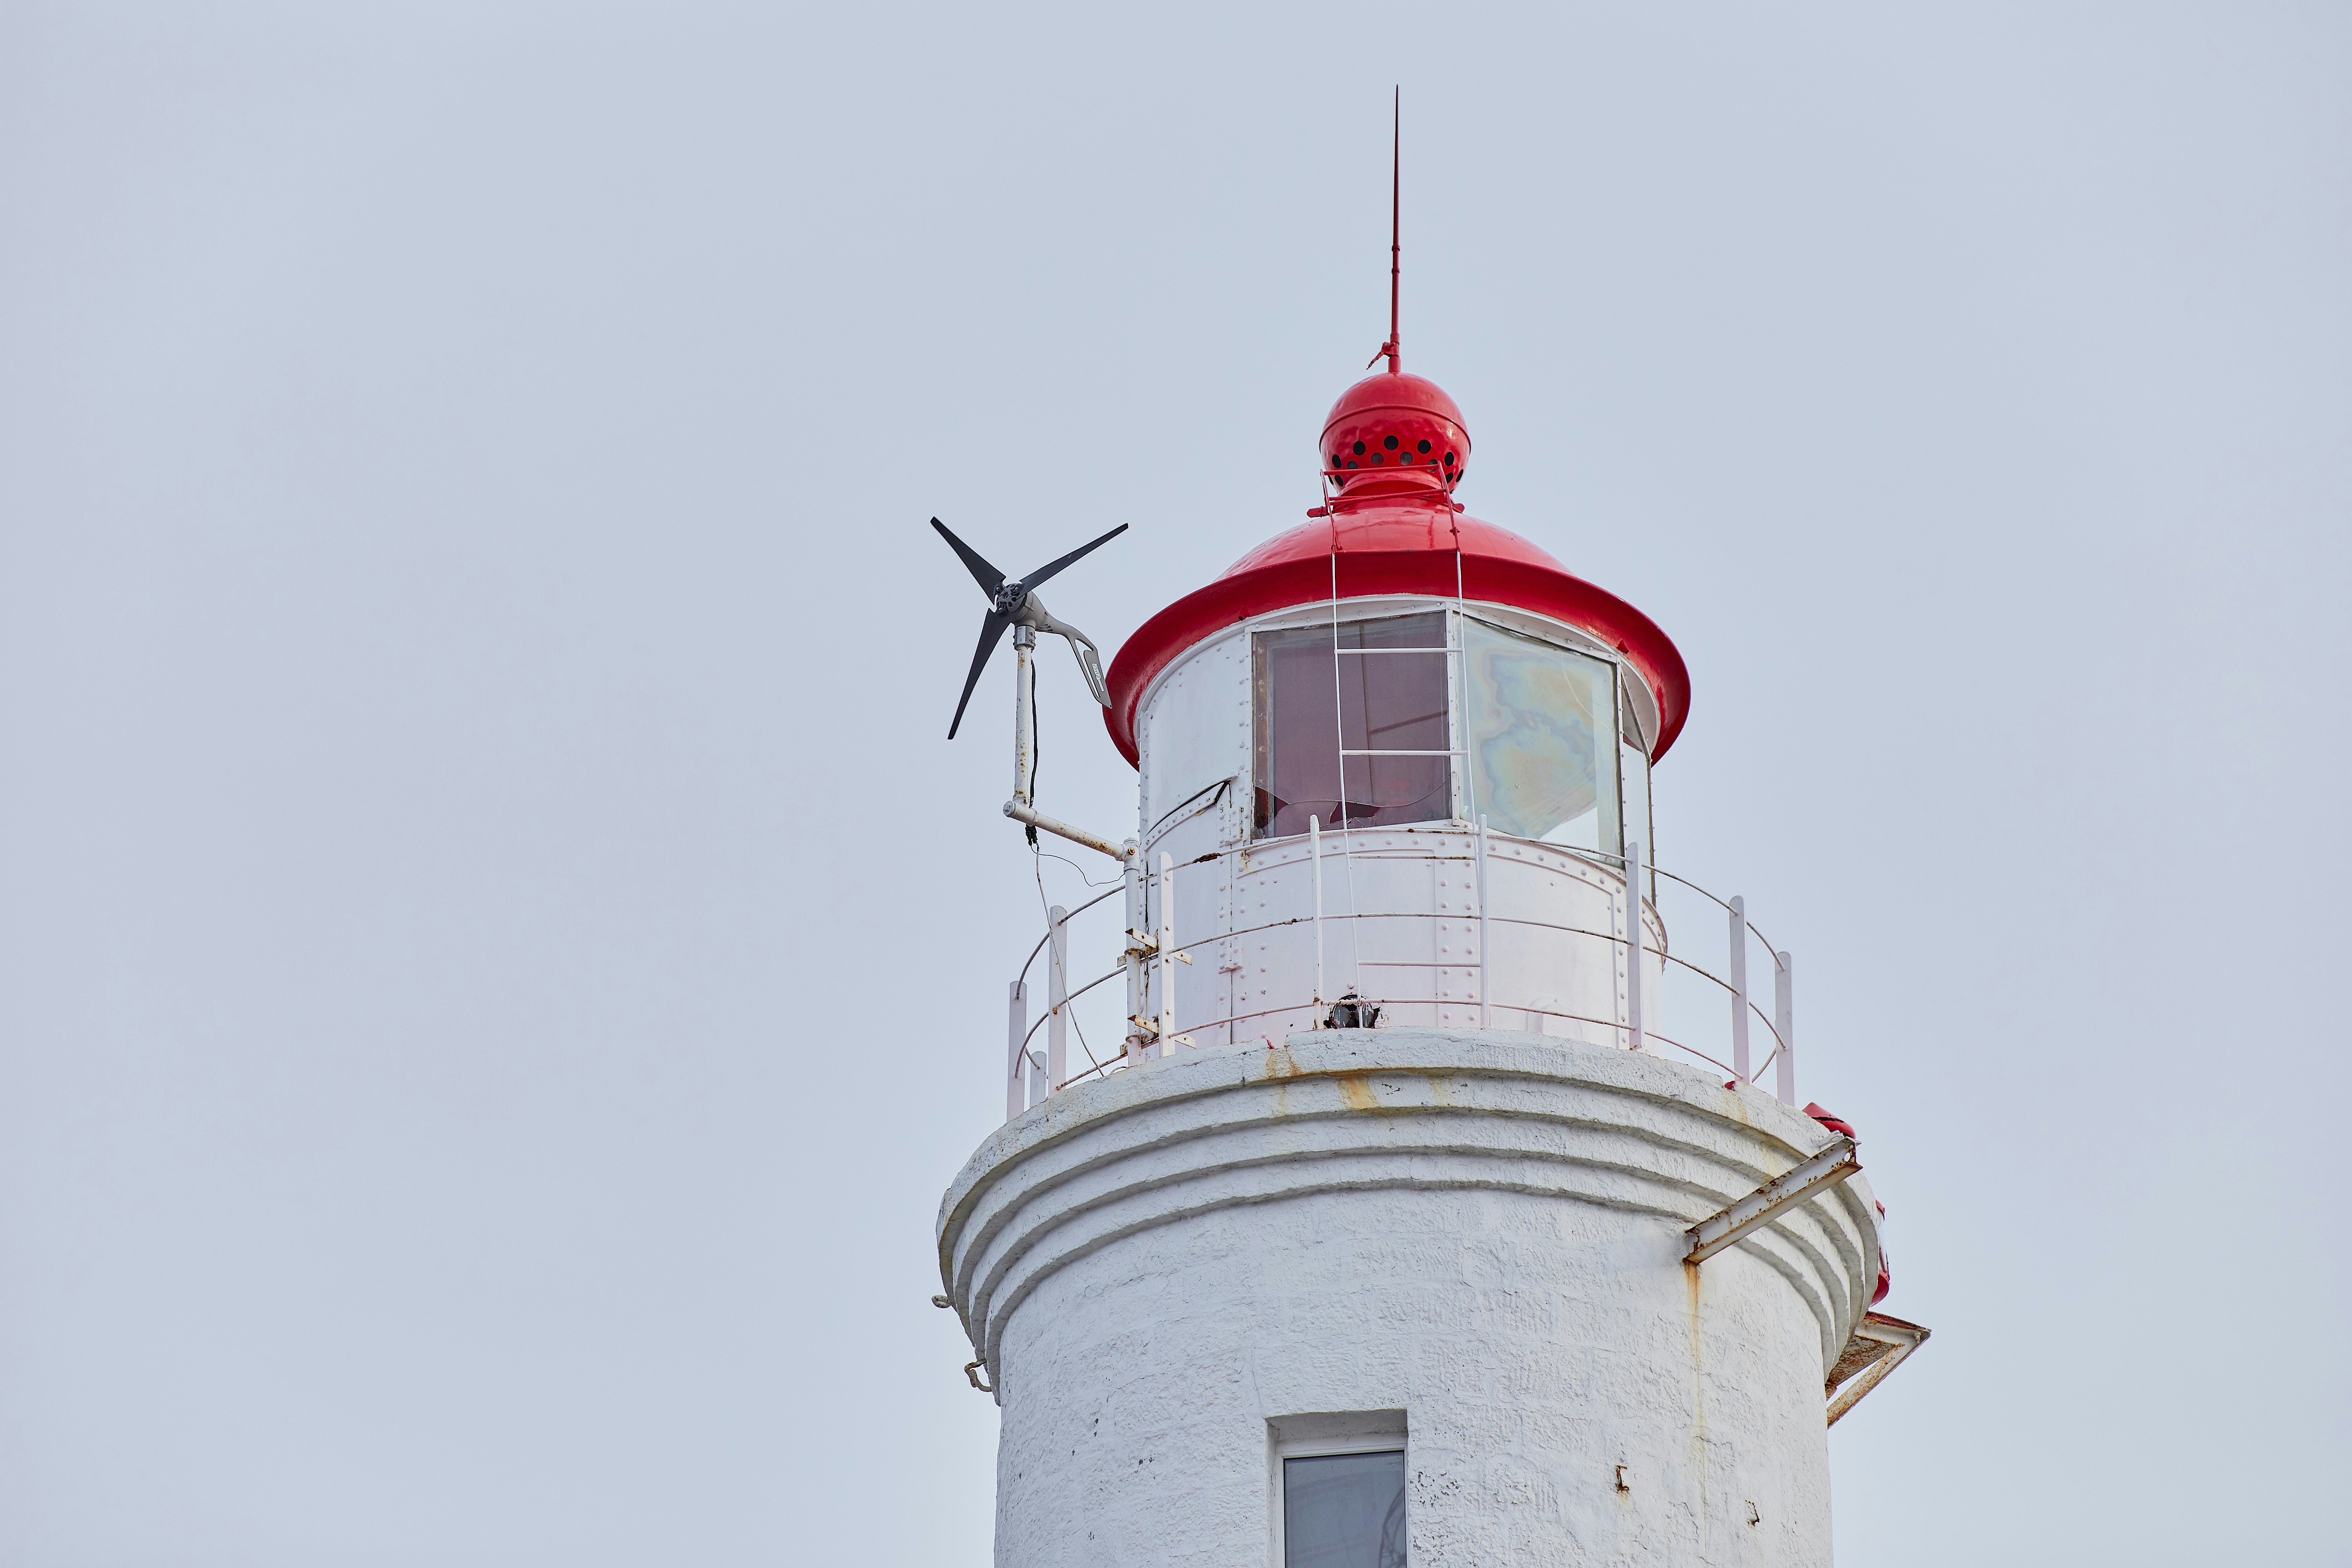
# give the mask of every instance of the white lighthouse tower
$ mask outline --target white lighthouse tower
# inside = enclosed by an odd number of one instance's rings
[[[1792,970],[1745,908],[1657,855],[1648,780],[1685,723],[1689,681],[1675,646],[1646,616],[1453,500],[1473,451],[1461,412],[1436,384],[1399,370],[1392,331],[1387,366],[1341,395],[1321,434],[1326,504],[1139,628],[1108,670],[1108,726],[1140,776],[1137,831],[1124,843],[1056,821],[1029,797],[1026,737],[1035,629],[1066,630],[999,584],[991,616],[1013,628],[1019,665],[1013,816],[1116,858],[1124,885],[1091,910],[1055,910],[1011,995],[1006,1120],[946,1191],[937,1229],[944,1292],[975,1347],[970,1377],[1002,1406],[995,1558],[1001,1568],[1387,1568],[1554,1563],[1827,1564],[1832,1539],[1826,1427],[1926,1335],[1869,1309],[1885,1290],[1881,1220],[1844,1123],[1796,1098]],[[1124,1040],[1071,1049],[1086,1007],[1124,994]]]

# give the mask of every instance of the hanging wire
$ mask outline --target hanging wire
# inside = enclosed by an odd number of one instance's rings
[[[1118,885],[1120,879],[1116,878],[1098,883],[1086,878],[1083,868],[1077,863],[1057,853],[1046,852],[1033,845],[1033,857],[1038,859],[1051,858],[1071,868],[1084,885],[1091,889],[1111,887]]]
[[[1076,866],[1058,854],[1048,857],[1036,853],[1033,843],[1033,870],[1041,901],[1041,910],[1046,921],[1047,934],[1041,947],[1052,940],[1053,925],[1051,906],[1042,884],[1041,863],[1043,858],[1051,858]],[[1103,1063],[1094,1056],[1084,1034],[1074,1002],[1075,998],[1066,995],[1062,1005],[1070,1024],[1076,1032],[1081,1047],[1096,1072],[1103,1071]],[[1028,1034],[1034,1036],[1036,1026],[1033,1025]],[[1026,1055],[1026,1040],[1024,1037],[1023,1054]],[[1036,957],[1033,951],[1032,961]],[[1065,927],[1068,918],[1066,913]],[[1088,887],[1097,885],[1089,882]]]
[[[1043,887],[1041,864],[1043,858],[1053,858],[1071,868],[1088,889],[1109,886],[1114,882],[1096,883],[1085,876],[1083,868],[1066,857],[1043,851],[1038,841],[1038,830],[1033,823],[1025,826],[1027,841],[1033,852],[1033,872],[1050,931],[1051,925],[1050,903]],[[1038,796],[1037,780],[1042,773],[1042,731],[1034,681],[1029,692],[1031,744],[1030,796],[1033,807]],[[1074,1007],[1068,1009],[1069,1023],[1076,1030],[1081,1047],[1097,1071],[1103,1064],[1094,1057]]]
[[[1028,699],[1030,724],[1029,800],[1033,809],[1038,797],[1037,781],[1042,772],[1042,736],[1036,694],[1033,657]],[[1038,830],[1034,824],[1024,824],[1026,841],[1034,853],[1038,847]]]

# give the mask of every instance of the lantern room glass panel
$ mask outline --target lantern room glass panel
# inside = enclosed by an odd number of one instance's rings
[[[1454,816],[1446,616],[1440,612],[1258,633],[1253,638],[1255,828],[1259,838],[1305,834],[1311,815],[1328,827],[1375,827],[1451,818]]]
[[[1610,663],[1465,617],[1462,627],[1470,816],[1485,816],[1491,832],[1613,855],[1622,853],[1620,774],[1616,730],[1616,671]]]
[[[1655,900],[1655,873],[1658,858],[1650,784],[1650,756],[1638,713],[1629,698],[1621,706],[1621,732],[1620,770],[1627,837],[1642,842],[1644,865],[1648,868],[1646,895]]]

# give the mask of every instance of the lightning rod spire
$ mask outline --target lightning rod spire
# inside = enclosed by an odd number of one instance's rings
[[[1401,351],[1398,310],[1401,261],[1401,84],[1395,90],[1392,133],[1391,331],[1387,340],[1376,353],[1367,367],[1386,356],[1391,374],[1401,372]]]
[[[1391,272],[1391,330],[1385,349],[1391,374],[1401,371],[1401,345],[1399,331],[1399,298],[1401,273],[1401,84],[1397,84],[1392,107]]]

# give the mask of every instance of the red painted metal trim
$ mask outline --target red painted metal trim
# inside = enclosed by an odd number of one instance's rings
[[[1139,755],[1134,733],[1137,705],[1152,679],[1187,650],[1240,620],[1330,598],[1336,558],[1339,597],[1412,594],[1452,599],[1456,592],[1455,552],[1446,522],[1417,523],[1411,530],[1430,541],[1386,550],[1332,549],[1335,540],[1373,531],[1349,519],[1329,523],[1311,523],[1262,547],[1228,574],[1156,614],[1126,641],[1107,675],[1113,704],[1104,713],[1111,739],[1132,765]],[[1460,590],[1466,599],[1503,604],[1561,620],[1617,648],[1647,681],[1659,702],[1662,728],[1653,758],[1663,757],[1681,731],[1689,709],[1689,678],[1681,655],[1662,629],[1632,605],[1549,563],[1540,551],[1498,528],[1465,517],[1458,523],[1462,543]]]

